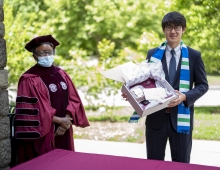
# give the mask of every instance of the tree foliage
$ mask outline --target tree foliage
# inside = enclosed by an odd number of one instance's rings
[[[188,45],[190,45],[194,47],[202,52],[202,56],[205,63],[206,69],[208,73],[215,73],[220,74],[220,18],[220,12],[219,14],[220,6],[220,0],[193,0],[195,1],[187,0],[180,0],[175,3],[175,7],[180,8],[182,13],[185,14],[187,21],[187,29],[186,33],[183,37],[187,37],[186,41]]]
[[[100,94],[104,92],[108,96],[110,92],[117,93],[121,84],[104,78],[99,71],[111,68],[128,61],[139,62],[145,59],[146,53],[148,49],[158,46],[165,39],[161,27],[161,20],[165,13],[172,11],[178,11],[184,14],[187,20],[187,30],[183,37],[184,42],[188,45],[202,52],[202,56],[208,73],[219,73],[220,67],[220,37],[220,30],[219,21],[220,17],[218,12],[220,8],[220,0],[165,0],[153,0],[149,1],[143,0],[53,0],[5,0],[4,4],[6,36],[8,62],[7,67],[9,71],[9,79],[10,85],[16,85],[19,77],[26,70],[35,63],[29,52],[25,51],[24,46],[29,40],[38,35],[52,34],[62,44],[56,48],[57,57],[55,63],[67,70],[76,86],[85,92],[88,101],[92,106],[96,98],[101,98]]]

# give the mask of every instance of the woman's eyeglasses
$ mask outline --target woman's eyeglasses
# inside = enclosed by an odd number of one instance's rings
[[[48,56],[53,55],[53,51],[38,51],[40,52],[36,52],[34,53],[38,56]]]

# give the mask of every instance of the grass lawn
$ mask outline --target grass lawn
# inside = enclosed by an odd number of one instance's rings
[[[193,138],[196,139],[216,140],[220,140],[220,106],[218,107],[195,107],[194,124]]]

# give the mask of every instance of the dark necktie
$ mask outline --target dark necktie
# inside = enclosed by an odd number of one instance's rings
[[[174,82],[175,72],[176,74],[176,60],[174,54],[175,54],[175,50],[172,49],[171,52],[172,57],[171,58],[169,68],[169,81],[172,86]]]

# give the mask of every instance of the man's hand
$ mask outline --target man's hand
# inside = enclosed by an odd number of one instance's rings
[[[56,131],[55,134],[55,136],[60,136],[64,135],[64,134],[66,131],[66,129],[61,126],[59,126]]]
[[[171,101],[170,102],[168,105],[168,107],[173,107],[178,105],[182,102],[186,100],[186,98],[185,94],[182,93],[177,90],[174,91],[178,94],[178,98],[175,99]]]
[[[123,93],[121,95],[127,102],[128,100],[127,94]]]

